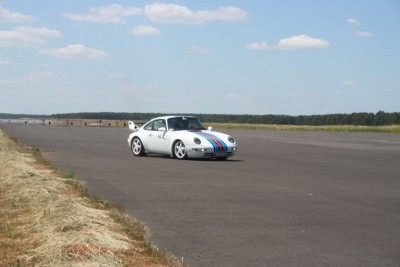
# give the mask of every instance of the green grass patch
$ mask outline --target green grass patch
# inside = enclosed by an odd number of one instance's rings
[[[313,126],[291,125],[281,125],[259,124],[250,124],[228,123],[204,123],[204,125],[211,126],[214,128],[223,129],[241,129],[256,130],[291,131],[314,131],[337,132],[365,132],[388,133],[400,133],[400,125],[380,126],[367,126],[345,125],[340,125],[318,126]]]

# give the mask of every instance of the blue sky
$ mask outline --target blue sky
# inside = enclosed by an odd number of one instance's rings
[[[177,113],[281,114],[296,115],[386,111],[400,111],[400,0],[369,0],[341,1],[308,0],[199,1],[190,0],[162,1],[102,1],[0,0],[0,113],[18,113],[45,114],[79,112],[152,112]]]

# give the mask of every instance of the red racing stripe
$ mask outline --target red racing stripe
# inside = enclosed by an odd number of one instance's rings
[[[206,136],[212,140],[216,143],[218,147],[218,151],[224,151],[223,145],[214,137],[213,136],[203,132],[201,132],[202,135]]]

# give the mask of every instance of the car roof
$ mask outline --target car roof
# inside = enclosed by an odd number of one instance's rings
[[[170,115],[166,116],[163,116],[154,118],[148,121],[151,121],[159,119],[167,119],[179,117],[185,117],[196,118],[193,116],[177,115]]]

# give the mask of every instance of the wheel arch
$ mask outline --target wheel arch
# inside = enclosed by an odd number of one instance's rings
[[[130,146],[132,146],[132,144],[135,138],[138,138],[141,142],[143,146],[143,143],[141,139],[138,135],[133,135],[131,138],[130,142]]]
[[[140,142],[142,147],[142,151],[141,152],[138,156],[142,156],[146,154],[146,150],[142,140],[138,135],[133,135],[130,142],[130,147],[132,152],[133,152],[132,147],[133,143],[135,139],[139,139]]]
[[[175,157],[174,147],[175,145],[178,141],[182,141],[181,138],[175,138],[175,139],[171,141],[170,149],[170,153],[171,157]]]

